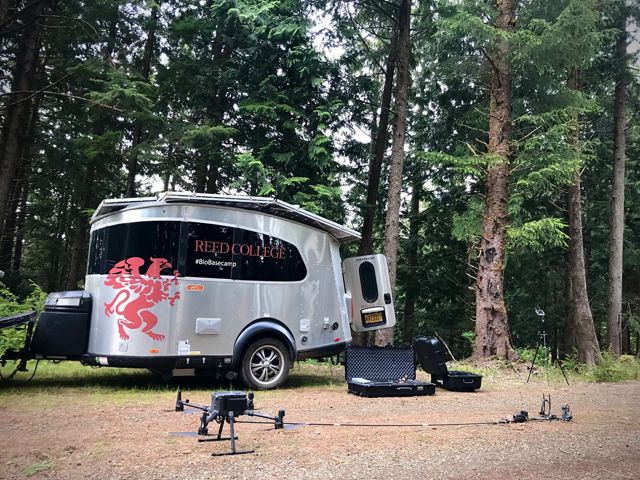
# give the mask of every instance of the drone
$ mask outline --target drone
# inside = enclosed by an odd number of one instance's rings
[[[178,390],[175,406],[175,410],[180,412],[184,411],[185,407],[203,411],[200,417],[200,423],[196,435],[205,437],[209,436],[209,423],[216,422],[219,426],[216,438],[199,438],[198,442],[230,441],[230,451],[221,453],[212,453],[212,456],[218,456],[254,453],[256,450],[237,450],[235,441],[239,438],[235,435],[235,428],[236,418],[243,415],[262,418],[273,421],[275,429],[283,429],[284,423],[285,410],[279,410],[277,415],[269,415],[254,411],[254,395],[252,391],[248,393],[237,391],[213,392],[211,396],[211,404],[207,406],[191,403],[189,399],[183,400],[181,390]],[[223,428],[227,422],[229,426],[230,433],[229,437],[222,437]]]

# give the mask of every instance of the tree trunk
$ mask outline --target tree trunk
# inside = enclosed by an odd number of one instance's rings
[[[166,158],[164,163],[163,171],[163,191],[168,191],[171,183],[171,179],[172,173],[175,170],[173,158],[174,156],[174,148],[173,144],[169,144],[167,148]]]
[[[573,355],[577,348],[575,341],[576,336],[575,333],[575,327],[573,323],[573,310],[572,301],[562,303],[565,320],[562,346],[563,344],[563,353],[566,355]],[[564,279],[563,292],[565,296],[565,299],[571,299],[573,290],[572,285],[570,271],[567,269],[564,274]],[[567,250],[566,255],[565,263],[569,265],[569,253]]]
[[[626,95],[625,70],[627,37],[626,32],[626,16],[622,14],[618,26],[620,31],[616,44],[616,59],[618,63],[618,81],[615,88],[614,107],[614,149],[610,225],[608,279],[608,326],[609,350],[616,355],[622,354],[622,327],[621,323],[622,311],[623,242],[624,232],[625,164],[625,139],[626,117],[625,113]]]
[[[12,91],[19,92],[9,96],[8,105],[0,139],[0,232],[9,213],[8,209],[12,187],[12,182],[17,171],[24,139],[24,133],[27,127],[32,99],[27,98],[32,88],[39,56],[39,35],[42,28],[39,19],[48,2],[42,1],[35,4],[25,15],[25,26],[22,40],[17,55]]]
[[[0,268],[3,272],[8,273],[12,271],[14,244],[16,238],[18,213],[22,191],[23,176],[24,178],[23,168],[20,168],[12,185],[12,190],[7,207],[7,213],[4,226],[0,235]]]
[[[227,92],[228,88],[224,83],[223,79],[226,67],[237,47],[233,39],[226,34],[223,26],[219,25],[220,30],[216,34],[212,42],[212,55],[216,68],[211,76],[210,90],[212,94],[206,109],[206,121],[213,125],[222,125],[228,105]],[[195,191],[199,193],[215,193],[218,171],[220,166],[218,157],[214,154],[212,159],[212,152],[218,152],[222,141],[215,139],[207,149],[202,149],[196,161],[195,176]]]
[[[12,263],[12,267],[10,270],[13,272],[19,272],[21,267],[24,235],[24,227],[26,218],[27,204],[27,199],[29,194],[30,184],[29,178],[26,178],[23,184],[19,207],[19,211],[16,226],[16,233],[13,252]]]
[[[11,4],[11,0],[0,0],[0,28],[2,28],[7,20],[8,18],[8,11]]]
[[[127,196],[131,198],[136,197],[136,189],[135,178],[138,173],[138,146],[142,141],[142,124],[138,119],[134,124],[130,154],[128,165],[127,190]],[[156,40],[156,31],[158,23],[158,18],[160,3],[153,5],[151,12],[150,22],[145,45],[142,66],[142,76],[145,81],[149,82],[151,63],[151,59],[154,51]]]
[[[390,49],[385,68],[384,84],[381,98],[380,111],[377,128],[373,142],[368,174],[367,195],[366,202],[363,208],[363,225],[361,235],[362,237],[358,252],[359,256],[373,253],[373,227],[375,220],[383,160],[388,140],[388,127],[393,85],[397,44],[397,29],[395,29],[390,45]]]
[[[61,258],[68,258],[69,248],[68,244],[69,240],[67,232],[71,231],[69,225],[70,212],[72,211],[69,198],[70,192],[62,192],[56,208],[57,212],[56,216],[57,220],[56,224],[55,243],[57,248],[52,249],[49,261],[49,271],[47,277],[47,286],[46,291],[55,291],[63,289],[66,285],[67,273],[66,267],[68,262],[65,262],[65,267],[62,266]]]
[[[586,279],[586,267],[584,254],[583,239],[581,185],[580,171],[576,171],[574,180],[574,184],[569,187],[568,200],[569,235],[569,273],[571,281],[571,308],[572,316],[570,320],[575,334],[575,343],[578,355],[578,362],[591,365],[596,364],[601,357],[592,314],[589,303]],[[580,89],[578,68],[572,68],[569,74],[568,85],[570,89],[576,90]],[[573,143],[578,143],[579,130],[577,126],[574,135]]]
[[[479,263],[475,289],[476,307],[475,341],[473,354],[476,359],[484,359],[492,356],[513,360],[518,358],[510,342],[507,312],[504,300],[504,269],[506,230],[508,217],[507,206],[508,201],[509,147],[511,130],[512,82],[510,67],[508,62],[509,46],[505,40],[500,40],[492,56],[491,63],[492,69],[490,90],[488,154],[499,157],[499,163],[489,168],[486,180],[486,195],[483,219],[483,232],[480,244]],[[514,0],[509,0],[497,1],[498,15],[496,23],[497,28],[506,32],[512,32],[514,28]]]
[[[18,167],[12,186],[12,191],[8,205],[4,228],[0,230],[0,270],[7,272],[18,272],[15,266],[20,264],[20,261],[16,261],[16,255],[22,255],[22,237],[19,233],[24,221],[24,210],[26,206],[26,198],[31,167],[31,149],[36,133],[36,127],[38,120],[38,101],[33,106],[30,116],[28,129],[25,138],[30,140],[21,150],[21,156]]]
[[[194,188],[196,193],[205,193],[205,190],[207,182],[207,166],[208,166],[206,158],[204,158],[202,152],[196,152],[196,166],[194,174]]]
[[[415,329],[415,305],[417,297],[418,287],[417,266],[418,262],[419,230],[420,226],[419,215],[420,198],[422,189],[422,182],[416,167],[413,180],[409,224],[409,236],[406,253],[408,272],[405,285],[405,296],[403,320],[403,340],[405,344],[412,345]]]
[[[585,270],[585,262],[583,249],[581,192],[581,183],[580,176],[577,172],[573,185],[569,189],[569,233],[570,237],[569,248],[569,272],[571,277],[572,293],[572,324],[575,336],[575,343],[578,354],[578,362],[593,365],[599,361],[599,346],[595,331],[594,323],[588,299]]]
[[[71,290],[78,288],[78,284],[82,277],[82,267],[86,261],[89,226],[89,220],[86,214],[87,209],[95,206],[92,201],[92,190],[95,178],[96,166],[95,160],[91,159],[88,164],[86,173],[84,179],[80,200],[74,221],[75,227],[67,280],[66,289]]]
[[[407,109],[407,105],[410,83],[409,61],[411,44],[410,39],[411,0],[402,0],[398,8],[397,22],[398,26],[397,69],[397,80],[395,88],[395,112],[392,147],[389,176],[389,186],[385,224],[384,253],[387,259],[392,296],[395,298],[395,290],[400,219],[401,190],[402,186]],[[393,344],[393,328],[386,328],[377,331],[375,341],[377,345]]]

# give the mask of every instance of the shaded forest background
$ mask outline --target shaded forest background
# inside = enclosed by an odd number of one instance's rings
[[[7,288],[21,299],[31,293],[33,281],[47,291],[81,288],[86,261],[90,215],[104,198],[146,196],[165,190],[274,196],[363,231],[363,245],[351,245],[344,255],[397,249],[396,301],[400,321],[393,334],[397,342],[436,332],[457,356],[471,355],[474,344],[479,268],[486,251],[487,200],[495,171],[509,180],[499,201],[504,206],[503,284],[508,341],[516,348],[535,346],[541,325],[533,307],[544,308],[553,354],[581,355],[576,326],[579,299],[574,292],[578,267],[585,278],[586,300],[599,348],[640,355],[640,101],[637,59],[633,47],[638,7],[622,0],[420,0],[363,0],[347,2],[312,0],[95,0],[0,0],[0,265]],[[496,71],[510,74],[509,120],[506,152],[493,149],[491,120],[506,121],[494,111],[495,89],[505,87]],[[571,260],[579,231],[584,260],[582,268]],[[623,178],[623,210],[611,206],[621,193],[613,178]],[[620,293],[611,292],[612,278],[621,278]],[[621,329],[612,337],[612,311]],[[616,253],[622,258],[619,266],[609,266]],[[396,183],[399,206],[391,208]],[[398,238],[389,233],[395,218]]]

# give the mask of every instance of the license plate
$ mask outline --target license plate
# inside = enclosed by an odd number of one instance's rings
[[[363,316],[363,324],[367,326],[373,325],[377,325],[385,323],[385,318],[384,320],[383,312],[374,312],[372,313],[365,313]]]

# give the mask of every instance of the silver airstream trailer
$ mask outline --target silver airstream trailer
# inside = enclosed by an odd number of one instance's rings
[[[158,197],[104,200],[93,215],[85,291],[50,293],[33,338],[31,351],[36,358],[74,358],[93,365],[147,368],[168,375],[191,375],[209,371],[237,372],[248,387],[263,389],[277,387],[283,383],[294,360],[329,356],[341,352],[351,340],[351,329],[365,331],[394,326],[395,318],[384,257],[378,254],[349,260],[343,265],[339,250],[340,244],[359,239],[357,232],[285,202],[267,198],[184,193],[162,193]],[[73,330],[75,341],[71,342],[64,329]]]

